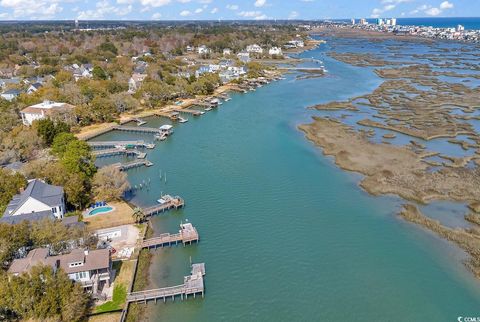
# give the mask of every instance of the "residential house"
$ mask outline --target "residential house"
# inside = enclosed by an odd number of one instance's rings
[[[241,52],[237,54],[238,59],[242,62],[245,63],[246,63],[250,62],[251,58],[250,60],[250,54],[247,52]]]
[[[227,68],[233,66],[234,66],[234,61],[230,59],[223,59],[225,60],[221,60],[219,63],[220,68]]]
[[[195,74],[197,78],[201,75],[205,73],[215,73],[219,71],[220,71],[221,68],[220,65],[214,64],[208,64],[210,65],[206,65],[200,66],[200,67],[196,72]]]
[[[224,56],[228,56],[232,54],[232,52],[230,48],[227,48],[223,49],[223,54]]]
[[[239,78],[246,74],[246,69],[243,67],[229,66],[226,70],[222,70],[219,74],[219,76],[222,82],[225,83]]]
[[[187,47],[186,45],[186,51],[188,52],[192,52],[196,49],[192,46],[188,45]]]
[[[269,55],[274,56],[272,55],[278,56],[282,56],[282,49],[278,47],[273,47],[269,49]]]
[[[33,121],[47,118],[48,117],[55,113],[59,114],[64,113],[68,114],[73,111],[74,107],[73,105],[66,103],[62,103],[50,101],[46,100],[41,103],[33,105],[21,110],[20,114],[22,118],[23,125],[32,125]]]
[[[249,53],[263,54],[263,48],[256,44],[252,44],[254,45],[249,45],[246,47],[246,51]]]
[[[37,82],[38,83],[34,83],[29,86],[27,90],[27,94],[31,94],[37,91],[43,86],[42,84]]]
[[[141,84],[147,76],[147,74],[144,74],[134,73],[129,80],[128,85],[129,85],[129,89],[128,92],[130,93],[134,93],[140,88]]]
[[[147,69],[148,67],[148,63],[144,61],[137,61],[133,71],[134,74],[146,74]]]
[[[10,85],[19,85],[21,82],[20,78],[16,77],[11,77],[13,78],[8,78],[0,79],[0,87],[1,89],[5,89]]]
[[[11,90],[7,90],[0,94],[1,97],[6,100],[11,101],[12,101],[18,97],[21,93],[21,91],[16,89],[9,89]]]
[[[75,63],[75,64],[70,65],[65,67],[64,69],[68,71],[72,72],[75,81],[77,81],[82,78],[90,78],[94,75],[92,74],[93,70],[93,65],[91,64],[85,64],[79,65]]]
[[[211,50],[207,47],[204,45],[202,45],[197,48],[197,53],[201,55],[205,54],[209,54]]]
[[[111,257],[109,249],[85,250],[75,249],[68,254],[54,256],[50,256],[48,248],[39,248],[30,251],[25,258],[14,259],[8,270],[8,273],[16,275],[29,272],[33,266],[41,264],[52,268],[55,272],[61,268],[67,274],[70,279],[82,285],[85,290],[94,294],[102,293],[105,294],[110,285],[113,280],[113,274]]]
[[[304,46],[304,42],[301,40],[291,40],[283,47],[288,48],[303,48]]]
[[[63,188],[59,186],[50,185],[39,179],[34,179],[29,181],[25,190],[14,196],[7,206],[2,218],[23,215],[30,215],[44,217],[51,215],[58,219],[62,219],[66,211]]]

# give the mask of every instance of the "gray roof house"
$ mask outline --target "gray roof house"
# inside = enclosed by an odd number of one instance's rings
[[[62,219],[65,213],[64,191],[62,187],[48,184],[39,179],[34,179],[29,182],[25,190],[19,194],[15,195],[7,206],[2,218],[0,220],[3,221],[19,221],[21,217],[13,219],[8,217],[23,216],[25,219],[28,215],[34,220],[42,219],[49,216],[49,215],[59,219]]]
[[[17,259],[13,260],[8,270],[9,274],[18,275],[27,272],[34,266],[41,264],[49,266],[55,271],[60,268],[68,274],[69,278],[81,284],[85,290],[89,291],[95,294],[104,291],[110,287],[110,283],[113,278],[112,262],[109,249],[85,250],[75,249],[68,254],[54,256],[50,256],[48,248],[38,248],[30,251],[25,258]]]

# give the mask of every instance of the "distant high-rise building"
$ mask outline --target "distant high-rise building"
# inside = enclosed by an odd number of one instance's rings
[[[377,25],[381,26],[385,23],[384,22],[382,18],[378,18],[376,22],[377,22]]]
[[[386,19],[385,22],[386,25],[391,25],[391,19]]]
[[[355,25],[355,21],[356,22],[354,18],[351,19],[351,24],[354,25]]]
[[[395,18],[391,18],[390,22],[391,20],[391,25],[394,26],[396,26],[397,22],[397,19]]]
[[[79,29],[79,21],[77,20],[75,20],[75,29]]]
[[[363,25],[369,24],[368,23],[365,18],[361,18],[360,20],[360,24]]]
[[[456,31],[459,32],[464,31],[465,30],[464,26],[459,24],[458,26],[457,24]]]

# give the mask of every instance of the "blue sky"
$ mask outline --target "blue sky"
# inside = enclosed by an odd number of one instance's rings
[[[152,20],[166,20],[243,19],[312,19],[364,17],[368,18],[385,17],[463,17],[480,16],[480,0],[78,0],[0,0],[0,20],[17,19],[73,19],[88,20],[97,19],[116,20],[121,19]]]

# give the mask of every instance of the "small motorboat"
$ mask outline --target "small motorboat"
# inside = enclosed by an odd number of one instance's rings
[[[188,122],[188,119],[180,117],[179,118],[179,123],[184,123]]]
[[[211,111],[212,109],[213,108],[209,106],[205,108],[205,111]]]

